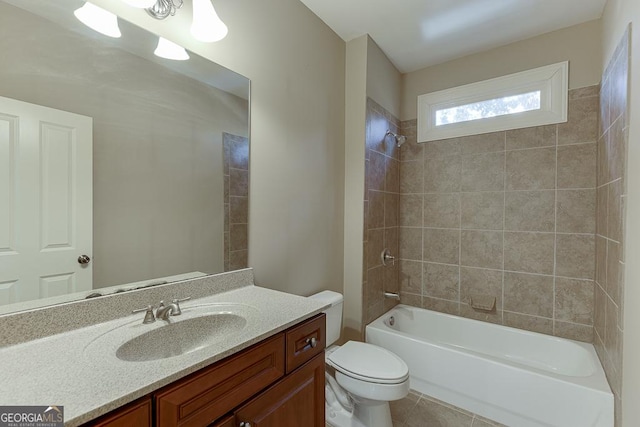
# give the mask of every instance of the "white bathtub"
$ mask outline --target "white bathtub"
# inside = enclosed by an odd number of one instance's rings
[[[468,319],[403,305],[398,306],[366,326],[366,341],[389,349],[405,360],[409,368],[412,389],[512,427],[535,427],[546,426],[569,427],[612,427],[614,414],[613,397],[595,351],[592,345]]]

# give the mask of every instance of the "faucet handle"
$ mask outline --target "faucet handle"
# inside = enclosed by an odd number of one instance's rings
[[[172,303],[175,304],[176,308],[172,314],[173,316],[182,314],[181,309],[179,303],[182,302],[186,301],[191,299],[191,297],[184,297],[186,298],[178,299],[174,299],[173,298]]]
[[[143,322],[143,324],[153,323],[156,320],[153,312],[153,307],[152,305],[148,305],[147,307],[139,309],[133,310],[132,313],[136,313],[146,311],[145,316]]]

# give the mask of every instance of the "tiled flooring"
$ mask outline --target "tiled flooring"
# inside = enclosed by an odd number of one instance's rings
[[[412,391],[407,397],[401,400],[390,403],[393,427],[506,427],[506,426],[479,416],[472,413],[419,393]]]
[[[417,392],[411,391],[407,397],[401,400],[390,403],[393,427],[508,427],[504,425],[479,416]],[[328,423],[325,427],[330,427]]]

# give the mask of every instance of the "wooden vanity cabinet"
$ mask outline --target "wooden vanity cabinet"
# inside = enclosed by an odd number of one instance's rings
[[[325,315],[321,314],[298,324],[255,345],[160,389],[148,397],[112,412],[86,425],[105,427],[136,426],[179,427],[236,427],[240,426],[263,427],[271,426],[284,427],[325,427],[324,373],[325,369],[324,350],[326,344],[325,333]],[[145,401],[147,406],[141,406],[136,413],[140,418],[132,418],[132,408],[136,408]],[[149,417],[143,418],[143,411],[143,407]]]

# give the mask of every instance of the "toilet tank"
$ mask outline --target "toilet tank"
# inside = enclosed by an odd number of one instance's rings
[[[339,293],[326,290],[310,296],[308,297],[332,305],[323,312],[326,314],[326,345],[327,347],[334,343],[339,339],[341,331],[342,323],[343,295]]]

